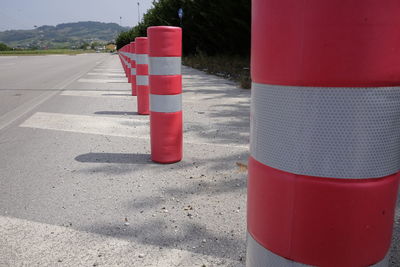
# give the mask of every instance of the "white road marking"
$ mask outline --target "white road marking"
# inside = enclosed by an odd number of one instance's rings
[[[54,130],[78,133],[125,137],[149,140],[150,136],[149,121],[149,116],[142,116],[138,115],[134,118],[131,116],[127,116],[126,118],[116,117],[90,116],[86,115],[77,115],[54,113],[37,112],[20,125],[20,127],[34,128],[48,130]],[[184,143],[192,144],[218,146],[245,149],[247,150],[249,146],[240,144],[225,144],[217,143],[219,139],[215,139],[216,143],[208,142],[208,139],[197,136],[197,132],[191,132],[185,133]],[[219,131],[223,131],[228,129],[227,127],[213,128],[212,126],[202,130],[214,133]],[[195,126],[194,122],[186,124],[191,127]]]
[[[104,68],[100,68],[98,67],[93,70],[95,71],[100,71],[115,72],[124,73],[124,70],[122,69],[116,69]]]
[[[87,73],[87,75],[98,76],[111,76],[122,77],[126,77],[125,74],[121,73],[103,73],[101,72],[95,73],[91,72],[93,73]]]
[[[83,91],[69,90],[71,91],[66,90],[61,93],[62,96],[77,96],[82,97],[80,96],[89,97],[103,97],[120,98],[124,98],[128,100],[132,99],[131,91]]]
[[[19,126],[33,128],[57,130],[71,132],[84,133],[102,135],[106,135],[126,137],[135,137],[137,138],[149,136],[149,128],[148,117],[143,117],[139,119],[133,119],[109,117],[92,116],[49,113],[38,112],[24,122]]]
[[[160,250],[160,247],[134,240],[126,240],[95,233],[84,231],[80,231],[75,229],[22,219],[0,216],[0,266],[92,266],[96,261],[101,266],[153,266],[157,267],[172,266],[200,266],[205,263],[209,266],[209,264],[213,264],[227,266],[241,266],[240,262],[229,259],[225,259],[213,256],[205,255],[193,252],[166,247]],[[90,229],[94,226],[90,224]],[[101,259],[99,254],[101,251]],[[145,256],[138,256],[142,254]]]
[[[8,126],[21,117],[40,105],[52,97],[56,95],[62,90],[72,83],[77,79],[85,74],[87,71],[85,70],[73,76],[69,79],[58,84],[54,87],[54,91],[45,92],[12,110],[0,117],[0,130]]]
[[[85,83],[126,83],[129,81],[126,79],[87,79],[81,78],[83,79],[79,79],[78,82]]]
[[[81,90],[65,90],[59,95],[64,96],[89,97],[94,97],[105,98],[103,97],[112,98],[119,98],[129,100],[135,99],[136,98],[131,95],[131,91],[126,90],[122,91],[122,90],[117,91],[109,90],[106,91],[102,90],[93,91]],[[208,98],[206,97],[192,96],[186,97],[186,96],[182,99],[184,99],[184,103],[182,104],[189,103],[197,103],[201,100],[205,100]],[[216,101],[220,101],[217,98]],[[238,100],[242,100],[241,98]]]

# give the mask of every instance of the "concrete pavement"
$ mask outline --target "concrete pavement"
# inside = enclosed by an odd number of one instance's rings
[[[150,161],[148,117],[136,115],[136,98],[130,96],[130,85],[126,83],[118,58],[110,55],[95,54],[75,56],[11,57],[0,58],[0,245],[0,266],[244,266],[246,230],[246,169],[249,139],[249,101],[250,91],[237,88],[234,83],[184,66],[184,92],[183,96],[184,124],[184,161],[170,165],[159,165]],[[392,266],[400,266],[399,237],[399,212],[397,212],[394,242],[391,257]]]

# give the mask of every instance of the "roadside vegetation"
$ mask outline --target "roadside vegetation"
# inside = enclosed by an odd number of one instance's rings
[[[241,87],[245,89],[250,89],[251,87],[250,71],[249,66],[249,57],[226,55],[209,56],[200,54],[201,55],[191,55],[183,57],[183,64],[203,71],[214,75],[238,82]]]
[[[184,55],[183,64],[200,69],[212,74],[238,81],[243,88],[250,88],[249,54],[250,50],[251,0],[221,0],[217,1],[201,0],[160,0],[153,2],[153,8],[149,9],[139,24],[131,29],[127,31],[120,33],[116,39],[117,49],[118,49],[129,43],[139,36],[146,36],[147,27],[160,25],[173,26],[182,26],[183,30],[183,51]],[[181,22],[178,16],[178,11],[182,7],[184,14]]]
[[[14,50],[12,48],[3,43],[0,43],[0,52],[5,51],[9,51]]]

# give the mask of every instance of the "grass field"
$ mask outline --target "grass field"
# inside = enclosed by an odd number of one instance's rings
[[[61,49],[51,49],[47,50],[30,50],[10,51],[0,51],[0,56],[7,56],[22,55],[20,56],[29,55],[45,55],[60,54],[73,55],[85,53],[92,53],[96,51],[92,50],[81,50]]]

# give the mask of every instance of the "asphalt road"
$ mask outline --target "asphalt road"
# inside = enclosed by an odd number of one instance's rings
[[[130,86],[126,81],[117,56],[101,54],[71,56],[0,57],[0,266],[244,266],[246,241],[246,170],[243,166],[248,158],[250,92],[236,87],[232,82],[184,67],[184,161],[170,165],[153,164],[149,159],[148,117],[136,115],[136,98],[130,96]],[[400,266],[399,213],[397,209],[393,248],[390,256],[391,266]]]
[[[117,56],[98,54],[72,56],[46,56],[0,58],[0,185],[0,266],[203,266],[244,266],[246,230],[245,222],[246,172],[236,164],[247,162],[249,135],[249,91],[237,88],[233,83],[187,68],[183,68],[185,89],[184,97],[185,129],[184,161],[170,165],[153,164],[150,160],[148,116],[139,116],[136,112],[136,99],[132,97]]]
[[[89,70],[107,58],[104,54],[84,54],[73,56],[56,55],[48,56],[9,56],[0,57],[0,129],[6,126],[22,112],[26,112],[46,99],[56,94]],[[22,110],[17,114],[15,114],[17,108]],[[10,112],[14,112],[11,114],[6,114]]]

